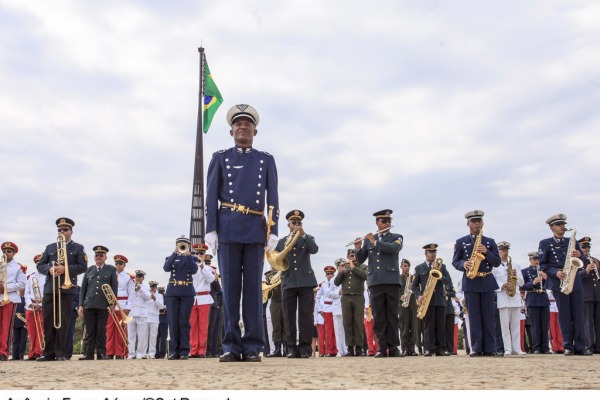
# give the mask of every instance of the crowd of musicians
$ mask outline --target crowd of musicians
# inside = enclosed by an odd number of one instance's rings
[[[16,261],[17,243],[2,242],[0,328],[0,360],[7,360],[14,331],[13,359],[22,359],[26,340],[23,328],[17,328],[20,319],[25,319],[30,340],[28,359],[42,361],[64,360],[71,357],[74,319],[78,316],[84,318],[85,340],[82,360],[119,358],[138,359],[167,357],[171,360],[217,356],[220,362],[261,362],[264,356],[310,359],[313,355],[399,357],[420,354],[424,356],[447,356],[457,352],[457,324],[462,324],[469,357],[521,355],[526,350],[535,354],[591,355],[600,351],[600,289],[597,259],[590,257],[591,238],[566,237],[566,214],[556,214],[545,220],[551,232],[529,256],[530,265],[524,268],[511,261],[510,243],[483,236],[483,210],[466,212],[467,234],[456,240],[451,265],[463,274],[461,281],[453,283],[435,243],[423,244],[424,260],[411,271],[410,261],[400,259],[404,236],[392,231],[392,210],[385,209],[374,213],[376,231],[349,243],[353,248],[325,268],[326,280],[318,284],[310,258],[319,251],[318,240],[304,229],[305,214],[296,208],[285,214],[286,233],[279,237],[278,176],[274,156],[252,147],[260,119],[257,110],[246,104],[231,106],[226,117],[235,146],[214,153],[208,167],[206,191],[206,243],[192,243],[186,237],[176,238],[174,251],[165,259],[163,269],[169,276],[164,292],[154,280],[146,284],[144,271],[126,271],[127,257],[117,254],[110,265],[107,246],[94,246],[94,261],[89,263],[83,246],[72,240],[74,220],[60,217],[56,222],[58,236],[35,260],[36,268],[32,273]],[[220,274],[212,264],[208,249],[218,257]],[[273,269],[263,274],[265,258]]]

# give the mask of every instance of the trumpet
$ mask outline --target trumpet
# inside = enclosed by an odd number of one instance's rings
[[[598,264],[597,266],[595,259],[590,255],[592,254],[588,254],[588,259],[591,264],[595,266],[594,270],[596,277],[596,279],[600,281],[600,273],[598,269]]]
[[[103,284],[101,288],[106,299],[108,303],[108,311],[114,323],[119,334],[123,340],[125,347],[129,345],[128,339],[124,329],[121,324],[125,325],[132,321],[133,317],[126,315],[123,309],[109,284]],[[121,315],[121,321],[119,322],[114,309],[111,307],[115,306],[118,308]]]
[[[177,245],[177,251],[180,253],[185,253],[189,252],[189,245],[185,242],[178,242]]]
[[[37,334],[38,338],[41,338],[41,349],[44,350],[45,348],[45,338],[43,334],[42,325],[43,322],[40,315],[39,311],[34,308],[33,313],[34,320]],[[42,305],[42,296],[39,284],[39,280],[36,276],[32,276],[32,289],[34,297],[34,301],[35,305]]]
[[[346,244],[347,247],[355,244],[361,242],[367,238],[367,235],[363,236],[365,237],[359,238]],[[383,233],[392,229],[393,227],[391,224],[389,227],[385,228],[374,233],[374,234],[378,234]]]

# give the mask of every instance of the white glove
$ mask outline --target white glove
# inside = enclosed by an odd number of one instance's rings
[[[210,232],[206,234],[205,241],[209,246],[211,248],[213,256],[214,255],[216,255],[218,248],[218,237],[216,229],[215,231]]]
[[[278,236],[274,235],[275,234],[270,234],[269,239],[267,243],[266,250],[268,252],[270,252],[276,248],[278,241]]]

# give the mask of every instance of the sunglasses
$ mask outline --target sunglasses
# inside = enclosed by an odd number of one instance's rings
[[[94,257],[103,257],[106,255],[104,254],[95,254]]]
[[[57,231],[60,232],[66,232],[70,230],[69,228],[58,228]]]
[[[203,255],[206,253],[204,252],[196,252],[196,255]]]
[[[116,261],[115,264],[117,265],[121,265],[126,264],[122,261]]]
[[[334,275],[334,273],[332,272],[327,272],[326,275]]]
[[[380,221],[379,219],[380,223],[389,224],[391,223],[391,219],[380,219]]]
[[[13,250],[11,249],[5,249],[4,248],[3,253],[13,253]]]
[[[296,225],[301,226],[302,224],[302,222],[300,221],[291,221],[289,222],[293,225]]]

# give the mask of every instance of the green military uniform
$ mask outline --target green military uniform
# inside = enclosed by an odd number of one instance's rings
[[[415,345],[422,346],[418,329],[417,307],[416,300],[409,288],[410,300],[407,307],[402,307],[402,301],[400,301],[399,314],[400,319],[401,343],[403,354],[408,356],[417,355],[414,347]],[[408,277],[403,274],[400,276],[401,288],[401,293],[405,293]],[[410,288],[411,281],[408,282]]]
[[[274,350],[271,354],[265,355],[268,357],[276,357],[287,356],[287,339],[285,327],[284,316],[282,305],[282,292],[281,285],[278,285],[271,290],[269,294],[270,301],[269,310],[270,311],[273,330],[272,331],[272,337],[274,344]],[[273,269],[266,273],[268,283],[271,284],[270,279],[278,272]]]
[[[364,285],[367,278],[367,266],[364,264],[360,264],[351,269],[348,263],[344,272],[338,272],[334,280],[334,284],[342,289],[342,295],[341,299],[343,323],[344,328],[346,345],[348,346],[348,355],[365,355],[362,349],[363,343],[365,342],[364,317],[364,309],[365,305],[364,292]],[[348,260],[342,259],[338,259],[335,263],[337,267]]]

